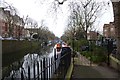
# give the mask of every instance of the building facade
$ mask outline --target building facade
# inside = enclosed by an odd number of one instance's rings
[[[106,38],[110,38],[115,39],[116,37],[115,33],[116,35],[115,25],[114,27],[114,22],[110,22],[109,24],[104,24],[103,29],[103,36]]]
[[[6,31],[7,27],[7,22],[6,18],[7,18],[4,12],[4,8],[0,8],[0,36],[3,37],[4,36],[3,33],[6,33],[7,29]]]
[[[118,0],[111,0],[113,5],[114,19],[116,32],[117,46],[117,50],[119,60],[120,58],[120,1]]]
[[[89,31],[88,35],[87,33],[88,39],[89,40],[97,40],[98,38],[99,33],[94,31]]]
[[[0,36],[4,38],[12,37],[18,39],[24,37],[24,23],[23,18],[21,18],[17,15],[16,14],[14,15],[11,14],[9,10],[5,10],[4,8],[0,7]]]

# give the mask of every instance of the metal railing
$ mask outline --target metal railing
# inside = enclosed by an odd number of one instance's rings
[[[12,80],[19,80],[17,79],[22,80],[32,80],[30,79],[39,80],[48,80],[54,78],[65,78],[66,72],[67,74],[67,69],[69,68],[71,61],[71,49],[68,47],[64,47],[63,49],[62,47],[62,52],[59,54],[58,54],[54,52],[54,56],[50,57],[44,57],[40,60],[38,61],[34,60],[33,63],[33,65],[31,66],[29,65],[28,64],[26,69],[22,67],[20,69],[20,73],[19,78],[16,77],[14,72],[13,74],[12,74],[10,78]],[[54,76],[56,75],[60,77],[58,77]],[[4,79],[6,80],[8,78]]]

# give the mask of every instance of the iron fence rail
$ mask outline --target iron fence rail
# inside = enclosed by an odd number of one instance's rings
[[[32,70],[30,65],[27,66],[27,71],[26,73],[23,67],[22,66],[20,72],[20,76],[19,80],[32,80],[30,79],[37,80],[49,80],[53,78],[54,78],[54,74],[62,75],[62,76],[58,78],[65,78],[66,72],[67,74],[67,69],[69,68],[71,61],[71,49],[68,47],[64,47],[63,49],[62,47],[62,52],[59,54],[57,54],[54,50],[54,56],[50,57],[45,57],[39,61],[34,61],[32,67],[33,65],[33,69]],[[14,75],[16,74],[12,74],[11,80],[18,80]]]

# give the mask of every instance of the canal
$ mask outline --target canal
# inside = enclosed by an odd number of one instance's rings
[[[50,63],[53,59],[54,61],[54,47],[52,46],[44,46],[43,48],[36,52],[28,53],[27,53],[24,55],[22,55],[23,57],[15,55],[13,56],[9,56],[3,57],[3,63],[2,67],[3,65],[2,69],[3,67],[2,71],[3,69],[2,74],[3,74],[2,76],[5,80],[13,77],[14,78],[21,78],[21,71],[23,71],[23,75],[25,77],[23,78],[28,77],[28,68],[30,68],[30,78],[34,78],[35,76],[36,74],[37,76],[37,70],[38,72],[37,67],[38,65],[42,67],[42,68],[44,67],[43,64],[44,58],[45,60],[45,62],[49,63],[44,65],[46,65],[50,64],[51,65]],[[24,54],[21,52],[17,52],[19,53],[14,53],[17,54]],[[53,74],[47,74],[50,75],[46,77],[49,77]],[[41,67],[39,70],[40,73],[41,69]],[[53,72],[56,70],[52,69],[55,70],[51,72]],[[55,66],[54,64],[53,66]]]
[[[8,79],[17,80],[30,80],[32,79],[37,80],[35,79],[40,80],[40,79],[43,80],[50,79],[56,77],[56,75],[63,79],[64,77],[65,79],[65,76],[70,65],[71,61],[71,48],[69,47],[62,47],[58,49],[53,45],[49,46],[47,45],[35,51],[29,51],[31,52],[23,53],[25,54],[21,56],[18,54],[24,54],[21,52],[13,53],[13,55],[8,54],[10,55],[8,56],[7,54],[6,57],[3,53],[3,59],[2,59],[3,61],[1,62],[6,62],[8,63],[3,63],[2,70],[2,79],[5,80],[10,80]]]

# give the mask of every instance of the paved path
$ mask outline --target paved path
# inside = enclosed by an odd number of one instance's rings
[[[83,56],[81,55],[77,55],[79,56],[75,58],[74,68],[73,69],[72,76],[71,80],[83,78],[90,78],[88,79],[86,80],[90,80],[89,79],[92,78],[91,80],[94,78],[96,78],[102,80],[102,79],[107,80],[107,79],[114,80],[120,80],[120,76],[117,71],[116,71],[113,69],[106,66],[100,66],[96,64],[91,64],[90,61]]]

